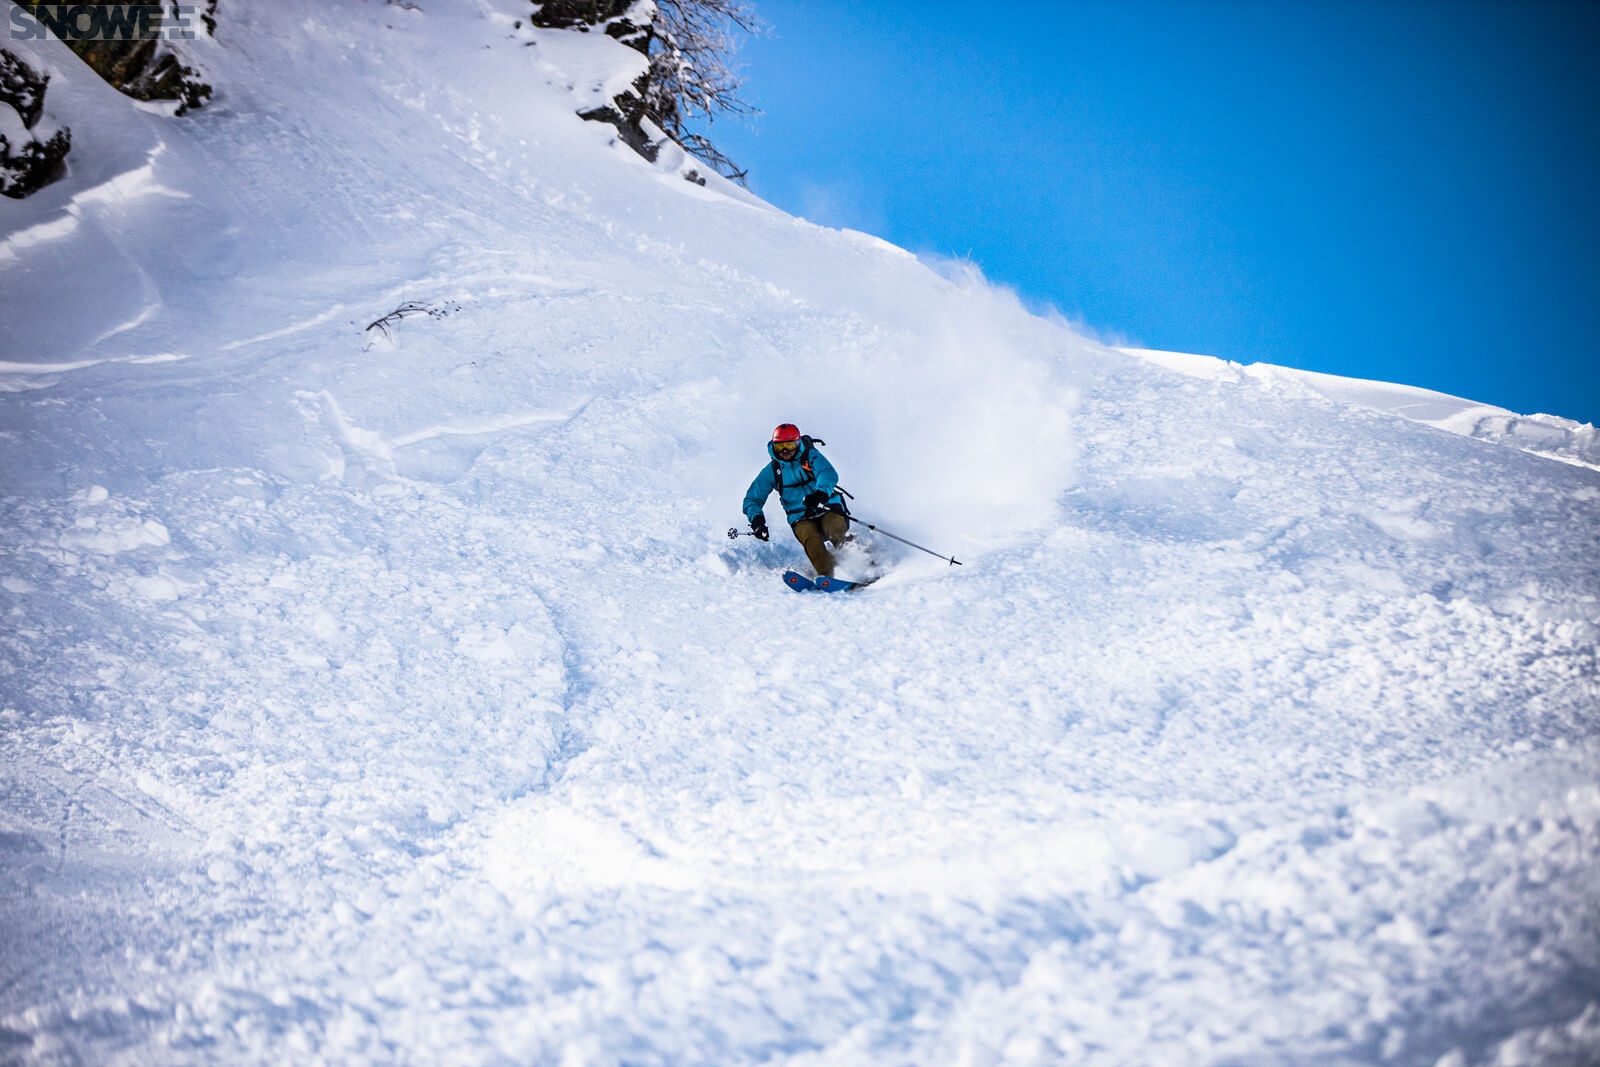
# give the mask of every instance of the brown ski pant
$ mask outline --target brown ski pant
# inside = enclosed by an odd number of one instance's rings
[[[830,510],[818,518],[804,518],[792,524],[794,534],[804,548],[811,565],[819,576],[832,576],[835,564],[834,557],[823,542],[830,542],[836,547],[848,540],[849,520],[842,514]]]

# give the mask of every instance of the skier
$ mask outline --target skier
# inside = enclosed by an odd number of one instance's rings
[[[849,522],[837,487],[838,477],[834,468],[816,447],[814,439],[801,434],[796,425],[784,422],[775,428],[767,448],[772,461],[753,478],[742,505],[753,535],[761,541],[771,540],[763,509],[768,496],[776,490],[791,526],[818,576],[833,576],[835,561],[824,541],[837,547],[849,539]]]

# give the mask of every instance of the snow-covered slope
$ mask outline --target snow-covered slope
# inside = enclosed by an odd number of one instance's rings
[[[45,103],[75,134],[70,177],[0,216],[0,1058],[26,1063],[1024,1064],[1591,1063],[1600,1051],[1600,473],[1327,398],[1273,374],[1195,375],[1089,343],[973,277],[942,275],[873,237],[812,227],[721,184],[683,181],[681,158],[647,165],[572,112],[627,61],[607,39],[529,31],[514,0],[412,5],[278,1],[227,8],[208,62],[218,101],[183,121],[141,112],[48,46],[31,56],[57,73]],[[850,598],[796,597],[776,577],[800,548],[725,537],[777,421],[821,435],[866,518],[965,561],[952,568],[888,541],[866,542],[891,574]],[[430,311],[365,327],[410,302]]]
[[[1264,364],[1242,365],[1213,357],[1139,349],[1121,350],[1183,374],[1209,380],[1237,381],[1248,375],[1265,383],[1333,401],[1412,419],[1444,430],[1521,449],[1536,454],[1600,470],[1600,431],[1593,425],[1546,414],[1520,415],[1510,410],[1416,387],[1350,378]]]

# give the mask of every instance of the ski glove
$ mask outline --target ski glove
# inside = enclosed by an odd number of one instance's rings
[[[819,515],[824,510],[828,501],[828,494],[818,490],[808,493],[804,500],[807,516]]]
[[[764,515],[758,515],[750,521],[752,535],[761,541],[765,542],[770,540],[770,535]]]

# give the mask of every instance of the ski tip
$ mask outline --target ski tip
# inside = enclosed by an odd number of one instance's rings
[[[816,584],[810,579],[794,571],[786,571],[783,575],[783,581],[792,589],[799,591],[809,591],[817,588]]]

